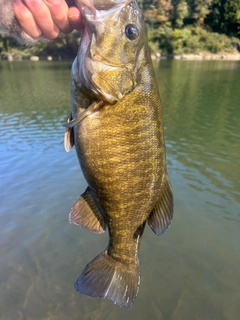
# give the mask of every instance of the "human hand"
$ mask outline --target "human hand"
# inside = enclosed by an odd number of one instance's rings
[[[53,39],[57,37],[61,32],[65,33],[69,33],[75,29],[79,30],[83,28],[83,22],[81,18],[81,14],[80,10],[76,7],[71,7],[69,8],[65,0],[13,0],[13,4],[15,16],[22,30],[34,39],[39,37],[42,35],[49,39]]]

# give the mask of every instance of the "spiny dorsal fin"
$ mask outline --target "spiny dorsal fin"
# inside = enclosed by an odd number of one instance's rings
[[[99,209],[98,205],[95,200],[91,193],[91,189],[88,187],[86,190],[80,197],[76,202],[72,208],[69,214],[69,219],[70,223],[73,223],[82,227],[90,231],[92,231],[98,234],[100,234],[104,232],[106,227],[106,224],[100,209]]]
[[[171,186],[167,173],[163,176],[163,180],[161,188],[159,197],[155,206],[150,215],[148,218],[148,223],[151,228],[155,234],[159,236],[163,234],[169,227],[172,220],[173,214],[173,205],[174,207],[173,200],[172,190]]]
[[[72,148],[74,145],[74,139],[73,128],[71,127],[67,127],[65,131],[64,138],[64,147],[67,153],[68,152],[72,149]],[[70,123],[68,122],[72,121],[72,114],[70,113],[67,119],[67,123]]]

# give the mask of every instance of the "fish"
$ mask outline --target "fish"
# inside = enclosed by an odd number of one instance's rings
[[[148,45],[146,29],[142,12],[135,0],[83,0],[78,2],[85,24],[78,52],[72,66],[71,103],[71,112],[65,124],[66,129],[64,141],[66,151],[70,151],[74,145],[80,165],[88,186],[72,207],[69,216],[69,222],[101,235],[108,228],[109,238],[108,246],[85,267],[75,283],[76,290],[83,294],[94,297],[111,299],[117,305],[123,307],[132,307],[138,293],[140,283],[139,248],[146,222],[156,235],[160,236],[168,229],[173,217],[173,197],[171,184],[167,173],[163,123],[162,106]]]

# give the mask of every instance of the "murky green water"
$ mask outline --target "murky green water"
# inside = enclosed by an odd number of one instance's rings
[[[121,319],[154,319],[191,320],[195,319],[238,320],[240,316],[240,92],[240,62],[209,62],[161,61],[156,68],[164,109],[168,167],[175,198],[175,216],[171,227],[165,235],[159,238],[146,228],[141,247],[140,257],[141,271],[141,284],[138,297],[132,309],[119,308],[108,300],[90,298],[76,292],[73,284],[83,268],[93,257],[105,248],[109,235],[97,235],[67,223],[69,209],[86,186],[74,150],[68,154],[63,149],[63,130],[61,124],[69,112],[70,63],[64,62],[14,63],[0,62],[0,320],[27,319],[47,319],[51,320],[92,319],[116,320]]]

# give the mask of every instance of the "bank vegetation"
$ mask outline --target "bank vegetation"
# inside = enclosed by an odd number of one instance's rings
[[[168,57],[192,55],[222,54],[223,56],[240,54],[240,0],[139,0],[139,4],[143,11],[148,31],[149,44],[154,54]],[[52,57],[55,59],[72,59],[76,54],[80,38],[79,32],[74,32],[69,35],[62,35],[53,41],[39,43],[32,48],[20,47],[11,39],[2,34],[0,37],[0,54],[2,59],[11,56],[15,59],[27,58],[34,55],[42,57]]]

